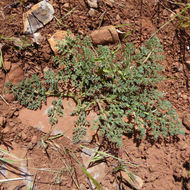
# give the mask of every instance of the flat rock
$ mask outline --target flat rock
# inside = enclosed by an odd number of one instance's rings
[[[41,28],[48,23],[53,19],[53,15],[55,11],[54,10],[53,6],[48,2],[44,0],[40,2],[33,6],[32,7],[30,10],[23,14],[24,32],[24,33],[29,34],[35,33],[37,30]]]
[[[33,182],[33,178],[34,172],[29,171],[27,166],[28,164],[27,159],[26,161],[27,149],[20,147],[18,144],[14,143],[12,145],[13,150],[12,148],[9,152],[10,155],[5,154],[4,157],[10,160],[14,160],[15,161],[10,164],[6,164],[6,162],[2,164],[1,169],[1,173],[4,174],[0,176],[0,180],[10,179],[15,178],[23,178],[23,180],[20,180],[8,183],[4,183],[4,187],[7,189],[17,189],[16,187],[22,184],[23,185],[25,189],[30,188]],[[0,148],[7,151],[7,147],[5,147],[1,145],[1,147]],[[13,155],[15,157],[12,157]],[[3,154],[2,152],[1,155]],[[10,156],[11,154],[12,156]]]
[[[95,165],[89,168],[88,169],[88,166],[90,162],[90,161],[94,155],[95,153],[94,151],[90,152],[86,152],[86,149],[84,152],[84,149],[82,154],[81,152],[81,157],[83,161],[83,165],[87,168],[87,172],[89,172],[92,177],[99,183],[102,183],[103,184],[105,176],[106,176],[106,164],[103,162]],[[95,188],[95,186],[91,180],[90,181],[93,188],[94,190]]]
[[[119,36],[117,31],[115,27],[110,25],[110,26],[101,27],[99,30],[96,30],[91,33],[90,36],[94,45],[103,45],[117,43],[119,42]]]
[[[84,164],[85,168],[88,168],[89,165],[91,160],[94,156],[96,153],[96,151],[97,149],[92,150],[92,149],[83,148],[82,150],[81,157],[83,161],[83,166]]]
[[[23,70],[20,65],[16,64],[13,64],[10,71],[6,76],[5,80],[5,84],[7,82],[11,82],[13,84],[17,84],[23,80],[24,78],[24,74]]]
[[[37,32],[33,34],[33,40],[32,38],[33,42],[35,42],[36,44],[40,44],[44,39],[40,32]]]
[[[42,109],[34,110],[30,110],[26,108],[23,108],[20,112],[18,117],[21,119],[22,123],[29,126],[32,126],[44,132],[45,133],[49,133],[52,128],[49,121],[48,112],[49,109],[52,108],[52,101],[57,98],[55,98],[51,97],[47,99],[47,104],[43,104],[41,108]],[[73,139],[73,130],[75,126],[75,121],[77,120],[77,116],[72,116],[72,113],[76,106],[75,102],[71,99],[63,99],[64,115],[63,117],[58,117],[58,123],[53,126],[53,130],[52,133],[53,135],[62,134],[66,137],[71,140]],[[92,131],[89,127],[87,130],[87,134],[86,135],[82,140],[86,142],[91,142],[92,138],[96,131]],[[87,119],[90,123],[94,118],[95,120],[95,115],[90,113]]]
[[[92,177],[100,184],[103,184],[105,180],[104,179],[106,175],[106,171],[105,173],[106,168],[106,164],[102,162],[102,163],[96,165],[92,167],[87,169],[87,173],[88,171]],[[91,180],[92,187],[95,188],[95,186]]]
[[[46,133],[50,132],[51,128],[52,128],[50,124],[48,114],[48,110],[52,108],[52,101],[57,98],[55,98],[51,97],[47,99],[47,104],[43,104],[41,108],[42,109],[34,110],[30,110],[26,108],[22,108],[24,109],[20,110],[19,117],[21,120],[23,124],[27,125],[32,126]],[[58,122],[57,124],[53,126],[53,130],[52,134],[55,135],[62,133],[68,138],[71,140],[72,140],[72,130],[74,126],[74,122],[76,121],[77,117],[71,116],[71,112],[72,114],[74,107],[75,109],[75,104],[73,100],[71,99],[67,100],[63,100],[64,110],[64,116],[58,118]]]
[[[24,74],[23,70],[20,65],[16,64],[12,64],[12,66],[9,72],[6,76],[5,80],[5,84],[9,82],[11,82],[13,84],[17,84],[23,80],[24,78]],[[14,100],[15,99],[12,93],[8,93],[8,91],[5,95],[5,100],[6,98],[7,102],[10,102]]]
[[[182,121],[185,127],[189,130],[190,130],[190,114],[185,114]]]
[[[58,47],[57,47],[59,43],[60,42],[62,41],[63,43],[67,35],[67,31],[59,30],[58,30],[48,39],[49,45],[50,43],[51,49],[55,52],[53,53],[57,53],[58,51]],[[74,34],[70,34],[72,35],[70,36],[74,38]]]
[[[122,179],[123,181],[127,181],[131,186],[138,190],[142,188],[144,182],[143,181],[140,177],[133,174],[129,174],[131,175],[131,178],[128,173],[124,172],[126,171],[121,171]]]

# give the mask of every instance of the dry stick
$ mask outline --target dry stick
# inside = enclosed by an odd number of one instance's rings
[[[4,102],[8,105],[10,104],[4,99],[4,98],[1,94],[0,96]]]
[[[149,53],[143,62],[143,64],[146,63],[150,56],[151,56],[152,52],[153,51],[149,52]]]
[[[174,1],[166,0],[170,3],[176,5],[183,5],[184,7],[185,3],[182,3]]]
[[[0,180],[0,183],[8,182],[12,181],[25,180],[27,179],[23,178],[12,178],[10,179],[6,179]]]
[[[106,12],[106,10],[100,15],[99,19],[100,17],[101,19],[98,27],[98,30],[101,26],[104,19],[104,16]],[[101,18],[101,17],[102,17],[103,18]]]

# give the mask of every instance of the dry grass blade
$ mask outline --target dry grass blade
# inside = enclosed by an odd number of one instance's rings
[[[0,95],[1,98],[8,106],[9,104],[4,98],[2,95]]]
[[[126,162],[126,161],[112,155],[105,152],[96,150],[86,147],[82,145],[79,146],[82,148],[88,149],[95,152],[100,156],[97,156],[97,158],[103,158],[110,157],[117,160],[122,163],[125,163],[132,166],[137,167],[139,166],[137,164],[133,164],[129,162]]]
[[[78,7],[75,7],[72,9],[61,18],[62,19],[64,19],[71,14],[72,14],[72,12]]]
[[[23,159],[20,159],[14,155],[9,153],[9,152],[5,150],[0,148],[0,152],[5,155],[9,156],[13,158],[17,161],[21,161]]]
[[[99,23],[98,29],[101,27],[103,22],[106,11],[104,11],[99,18],[101,18],[101,19]]]
[[[25,178],[13,178],[9,179],[6,179],[0,180],[0,183],[8,182],[21,180],[25,180]]]

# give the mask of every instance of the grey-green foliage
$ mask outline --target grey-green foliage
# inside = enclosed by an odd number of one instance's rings
[[[5,85],[8,87],[9,87],[14,96],[20,101],[21,105],[27,106],[28,109],[35,110],[39,108],[41,106],[42,102],[45,102],[47,97],[46,94],[46,89],[43,85],[38,76],[34,75],[33,75],[31,79],[29,78],[28,78],[25,80],[24,80],[17,85],[14,85],[10,83],[10,82]]]
[[[44,74],[43,83],[38,80],[33,80],[36,76],[31,79],[27,79],[18,85],[11,88],[14,94],[21,103],[31,109],[35,109],[41,106],[42,101],[44,101],[48,95],[55,95],[61,98],[66,97],[70,97],[74,99],[77,104],[77,109],[74,114],[78,115],[79,119],[76,123],[74,141],[76,142],[81,138],[81,134],[85,136],[85,130],[87,125],[86,116],[90,110],[97,109],[98,117],[94,123],[94,127],[98,128],[101,133],[107,138],[118,145],[122,145],[122,135],[125,133],[133,133],[139,130],[141,138],[147,134],[152,135],[156,138],[160,136],[175,135],[183,133],[182,127],[178,121],[177,115],[169,102],[163,99],[162,93],[157,90],[155,85],[163,79],[160,74],[162,67],[159,63],[162,59],[161,53],[162,49],[160,42],[157,37],[150,40],[142,47],[137,51],[132,44],[128,43],[123,49],[119,46],[115,51],[111,51],[108,46],[99,46],[95,49],[92,45],[90,39],[81,40],[78,36],[75,40],[68,36],[64,42],[59,47],[59,56],[55,57],[56,64],[60,67],[59,72],[49,71]]]
[[[63,104],[61,99],[57,99],[59,100],[53,100],[52,103],[53,107],[48,110],[48,116],[50,119],[50,124],[53,125],[54,125],[58,122],[57,115],[60,117],[63,117],[64,115],[64,109]]]

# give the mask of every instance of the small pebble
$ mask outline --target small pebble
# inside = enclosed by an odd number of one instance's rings
[[[15,117],[19,116],[19,112],[17,111],[15,111],[14,114],[14,116],[17,116]]]
[[[31,140],[32,145],[33,144],[37,144],[38,138],[37,140],[37,136],[33,136]]]
[[[0,116],[0,126],[3,126],[4,121],[4,117]]]
[[[91,8],[90,7],[89,13],[88,11],[89,16],[93,17],[95,14],[95,9]]]
[[[25,132],[24,134],[24,130],[21,134],[23,140],[26,140],[27,138],[27,136]]]
[[[62,6],[65,8],[69,8],[69,3],[66,3]]]
[[[34,42],[38,44],[40,44],[43,40],[44,39],[40,32],[37,32],[33,34],[33,40],[32,38],[33,42]]]
[[[185,95],[181,95],[181,97],[185,100],[187,100],[188,96],[184,94]]]
[[[120,16],[118,14],[116,17],[116,20],[120,20]]]
[[[10,121],[9,124],[10,127],[14,127],[15,125],[16,124],[12,121]]]
[[[28,147],[28,150],[32,150],[33,149],[35,145],[31,142],[30,142],[27,147]]]

